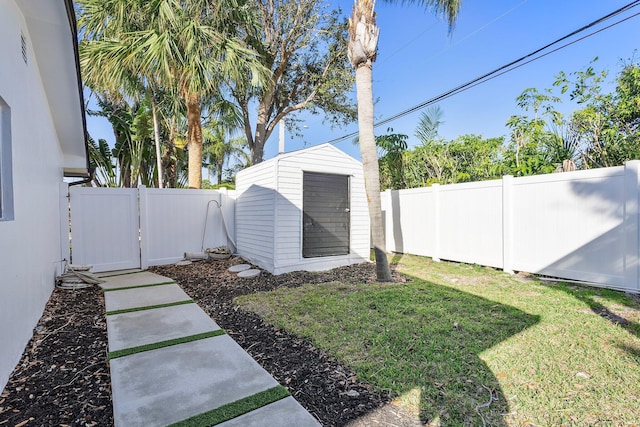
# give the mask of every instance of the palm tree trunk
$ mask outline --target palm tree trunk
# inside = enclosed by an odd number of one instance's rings
[[[156,103],[154,93],[149,89],[149,94],[151,102],[153,121],[154,132],[155,148],[156,155],[157,173],[157,180],[158,188],[163,188],[163,175],[162,160],[161,151],[160,130]]]
[[[191,94],[185,94],[185,98],[187,109],[188,143],[188,184],[189,188],[200,189],[202,182],[202,133],[200,111],[199,96]]]
[[[382,220],[379,169],[373,122],[374,115],[372,85],[372,67],[371,60],[359,65],[355,68],[358,113],[359,137],[360,150],[362,159],[366,193],[368,201],[372,240],[376,264],[377,281],[392,281],[391,274],[386,254],[386,247],[384,231]]]
[[[175,188],[177,184],[177,166],[175,140],[175,117],[172,117],[170,124],[168,125],[169,131],[168,140],[162,157],[164,170],[166,171],[167,177],[166,183],[169,188]]]
[[[223,160],[218,162],[216,166],[217,170],[217,184],[221,184],[222,182],[223,172],[224,162],[224,158],[223,156]]]

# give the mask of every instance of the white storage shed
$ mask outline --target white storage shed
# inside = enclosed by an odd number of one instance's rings
[[[329,144],[322,145],[280,155],[239,172],[236,178],[236,238],[238,254],[249,261],[274,274],[280,274],[297,270],[318,271],[368,261],[370,251],[370,236],[368,208],[365,192],[362,163]]]

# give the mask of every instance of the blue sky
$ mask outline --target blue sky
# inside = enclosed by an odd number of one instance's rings
[[[460,14],[453,32],[449,34],[446,23],[420,7],[378,2],[376,6],[380,31],[378,58],[373,68],[373,88],[377,103],[375,107],[375,119],[384,119],[518,58],[558,38],[627,4],[631,0],[463,0]],[[612,77],[620,68],[621,60],[630,58],[640,44],[640,16],[627,21],[509,73],[438,103],[444,114],[444,123],[440,129],[441,136],[448,139],[470,133],[491,137],[507,135],[505,124],[510,115],[522,113],[517,109],[515,99],[525,88],[534,87],[540,89],[551,87],[555,75],[562,70],[568,72],[582,70],[597,56],[596,68],[609,70]],[[356,122],[345,128],[333,129],[322,123],[322,116],[303,115],[306,127],[301,138],[286,137],[286,152],[322,143],[358,130]],[[386,133],[387,126],[410,136],[410,144],[415,144],[414,132],[420,115],[418,111],[377,129],[376,134]],[[89,131],[94,138],[112,138],[108,124],[89,118]],[[277,154],[278,133],[274,132],[265,149],[265,159]],[[335,146],[359,159],[358,147],[347,140]],[[350,15],[353,2],[349,0],[332,0],[332,4]],[[568,114],[574,107],[566,103],[563,111]],[[623,16],[640,12],[638,7]],[[619,20],[614,18],[596,29]]]

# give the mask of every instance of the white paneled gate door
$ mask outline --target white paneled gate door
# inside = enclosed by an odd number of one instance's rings
[[[70,202],[71,256],[73,264],[93,264],[92,272],[97,272],[137,268],[141,267],[139,232],[139,211],[138,190],[134,188],[123,188],[119,189],[107,188],[69,187]]]

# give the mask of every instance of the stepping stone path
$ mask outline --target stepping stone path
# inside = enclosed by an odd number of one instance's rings
[[[243,278],[251,278],[259,276],[261,274],[261,270],[257,269],[252,269],[250,264],[240,264],[229,267],[228,271],[238,273],[238,277]]]
[[[259,276],[261,274],[261,270],[257,269],[247,269],[249,270],[244,270],[238,273],[238,277],[243,278],[250,278]]]
[[[251,265],[247,264],[238,264],[240,265],[235,265],[230,267],[228,270],[228,271],[233,272],[240,272],[242,271],[251,269]]]
[[[262,426],[320,427],[319,423],[280,385],[230,337],[171,279],[144,271],[130,271],[126,273],[112,272],[100,275],[106,282],[100,286],[105,290],[106,311],[115,427],[164,426],[176,423],[181,426],[202,426],[217,425],[221,427]]]

